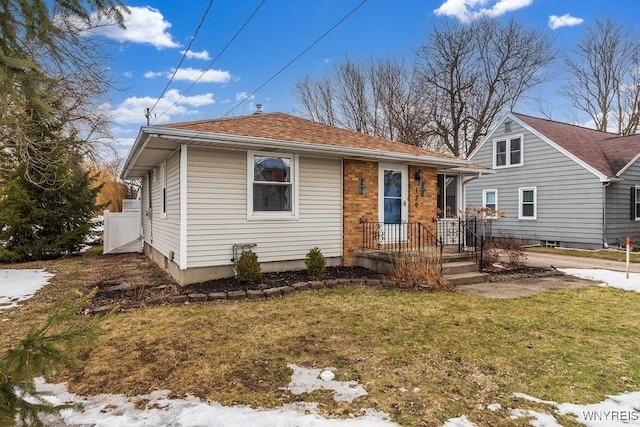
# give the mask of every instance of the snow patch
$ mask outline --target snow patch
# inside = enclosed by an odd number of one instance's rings
[[[584,279],[601,282],[601,286],[612,287],[635,292],[640,292],[640,273],[630,273],[628,279],[625,274],[627,273],[623,272],[601,269],[585,269],[563,268],[564,269],[558,269],[566,274]]]
[[[325,380],[321,378],[321,369],[307,368],[301,367],[294,364],[287,365],[293,372],[290,383],[284,388],[294,394],[310,393],[316,390],[325,389],[334,391],[334,401],[340,401],[352,402],[357,398],[368,394],[362,385],[355,381],[347,381]],[[323,371],[328,371],[333,372],[336,368],[327,368]]]
[[[0,309],[5,309],[17,306],[19,302],[23,301],[31,297],[41,288],[48,283],[54,274],[47,272],[43,269],[0,269]]]
[[[463,415],[463,416],[455,418],[448,419],[442,427],[476,427],[476,424],[472,423],[467,417]]]
[[[110,394],[82,397],[69,392],[65,384],[49,384],[39,377],[36,381],[36,389],[53,402],[74,405],[74,407],[60,411],[60,415],[43,415],[44,425],[58,425],[61,421],[67,425],[89,425],[97,427],[132,427],[155,426],[194,427],[200,426],[237,427],[251,425],[282,427],[331,427],[335,426],[360,427],[383,427],[398,426],[388,420],[388,415],[382,412],[373,410],[363,410],[364,416],[347,419],[327,419],[317,413],[317,403],[291,404],[275,409],[256,409],[246,406],[223,406],[216,402],[204,402],[194,396],[188,396],[182,399],[170,399],[166,390],[154,391],[150,394],[127,397],[122,395]]]

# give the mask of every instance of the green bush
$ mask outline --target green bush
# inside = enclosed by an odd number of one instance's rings
[[[321,251],[318,247],[314,247],[306,254],[305,263],[307,268],[307,272],[309,276],[314,277],[322,275],[325,271],[326,261],[324,256]]]
[[[258,260],[258,256],[252,251],[248,251],[243,253],[239,260],[237,261],[236,266],[236,278],[241,282],[254,282],[262,278],[261,266]]]

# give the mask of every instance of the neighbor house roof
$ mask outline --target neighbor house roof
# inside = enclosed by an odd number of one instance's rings
[[[471,173],[478,173],[487,169],[481,166],[474,165],[463,159],[447,154],[336,127],[282,113],[257,113],[252,115],[228,118],[204,120],[142,127],[128,157],[122,174],[123,178],[133,178],[143,176],[182,144],[234,149],[277,151],[281,150],[290,152],[367,160],[394,161],[408,161],[418,164],[429,164],[439,168]]]
[[[635,161],[640,152],[640,135],[622,136],[612,133],[599,131],[574,125],[525,115],[517,113],[511,113],[510,115],[556,144],[578,159],[591,167],[608,179],[618,178],[620,174],[631,162]]]

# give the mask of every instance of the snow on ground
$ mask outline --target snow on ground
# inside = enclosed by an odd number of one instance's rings
[[[169,391],[155,391],[149,394],[132,397],[110,394],[82,397],[69,392],[65,384],[48,384],[40,377],[36,382],[37,390],[45,395],[44,397],[53,404],[77,404],[76,407],[62,410],[59,415],[44,415],[43,420],[45,425],[58,425],[62,422],[67,425],[89,425],[97,427],[119,427],[166,426],[185,427],[208,426],[226,427],[256,425],[268,427],[330,427],[334,426],[357,427],[381,427],[398,426],[389,420],[387,415],[379,411],[363,409],[363,416],[347,419],[329,419],[318,414],[316,403],[292,404],[274,409],[255,409],[245,406],[226,407],[214,402],[204,402],[192,395],[182,399],[168,399]]]
[[[306,368],[292,364],[286,365],[293,370],[292,378],[286,389],[295,394],[309,393],[315,390],[324,389],[332,390],[335,392],[334,396],[334,400],[339,401],[353,402],[358,397],[368,395],[363,386],[354,381],[350,381],[342,382],[331,379],[327,380],[322,379],[324,374],[320,369]],[[336,369],[334,367],[325,368],[325,372],[332,372]],[[331,375],[327,378],[334,378]]]
[[[626,277],[626,273],[624,272],[600,269],[585,269],[563,268],[564,269],[558,269],[566,274],[585,279],[601,282],[601,286],[607,286],[636,292],[640,292],[640,273],[629,273],[629,278]]]
[[[47,284],[54,274],[49,273],[42,269],[0,269],[0,309],[4,309],[17,306],[18,302],[25,300],[31,297],[42,287]]]
[[[581,405],[568,403],[559,403],[551,401],[546,401],[521,393],[514,393],[514,397],[548,405],[556,407],[555,412],[559,415],[569,415],[575,417],[576,421],[588,427],[619,427],[633,425],[640,425],[640,392],[631,392],[614,396],[610,396],[601,402],[597,403]],[[531,420],[531,425],[538,426],[551,427],[560,426],[552,415],[548,414],[536,413],[536,415],[544,415],[544,419],[529,413],[534,411],[512,410],[513,415],[518,415],[517,411],[522,411],[521,416],[533,416],[535,420],[540,421],[544,420],[546,423],[535,424]]]

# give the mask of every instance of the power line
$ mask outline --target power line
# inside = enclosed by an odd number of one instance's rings
[[[226,117],[237,108],[254,95],[284,71],[318,43],[325,37],[346,20],[369,0],[363,0],[324,33],[309,45],[284,66],[269,78],[250,94],[239,102],[224,114],[220,117]]]
[[[260,4],[256,7],[248,18],[244,22],[241,26],[232,37],[220,51],[202,72],[198,78],[182,93],[180,95],[170,106],[166,109],[161,114],[154,118],[154,121],[158,120],[161,117],[177,104],[177,102],[181,99],[201,80],[204,75],[216,62],[238,36],[244,29],[251,20],[252,20],[259,10],[264,4],[267,0],[262,0]]]
[[[174,70],[168,82],[164,88],[160,95],[154,104],[151,108],[147,110],[147,114],[148,115],[153,111],[167,91],[169,87],[173,81],[177,73],[191,48],[192,45],[196,38],[198,33],[203,25],[207,15],[212,7],[213,0],[209,0],[208,6],[204,12],[198,25],[192,37],[177,66]],[[147,121],[150,118],[147,116]]]

